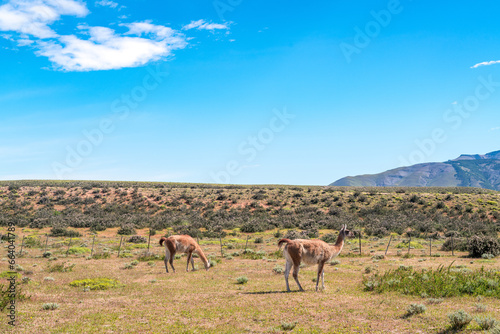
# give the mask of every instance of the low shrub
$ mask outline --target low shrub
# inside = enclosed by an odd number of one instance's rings
[[[479,326],[481,329],[482,330],[489,330],[494,328],[498,324],[496,320],[493,318],[489,316],[484,316],[486,317],[475,317],[475,321]]]
[[[488,296],[500,298],[500,272],[491,270],[482,269],[473,271],[456,270],[452,270],[451,266],[447,268],[442,266],[435,270],[431,269],[418,271],[410,267],[401,266],[397,269],[388,271],[383,274],[375,274],[369,277],[363,277],[363,283],[366,291],[375,291],[381,293],[387,291],[397,291],[404,294],[420,296],[424,295],[435,298],[446,297],[470,295],[477,296]]]
[[[94,259],[106,259],[111,257],[109,256],[111,256],[109,252],[97,252],[92,255],[93,260]]]
[[[69,248],[69,249],[67,253],[70,254],[82,254],[89,253],[92,251],[89,248],[85,247],[75,247],[77,246]]]
[[[42,309],[45,310],[54,310],[59,308],[59,305],[56,303],[45,303],[42,305]]]
[[[422,249],[423,247],[420,243],[413,241],[411,241],[410,246],[410,248],[418,249]],[[404,241],[399,243],[396,245],[396,248],[408,248],[408,241]]]
[[[131,235],[136,233],[133,225],[128,224],[128,225],[121,226],[117,232],[118,235]]]
[[[47,270],[49,272],[71,272],[75,266],[75,264],[67,265],[66,266],[66,262],[62,262],[64,263],[56,263],[52,265],[49,264]]]
[[[245,276],[241,276],[236,279],[237,284],[246,284],[248,282],[248,278]]]
[[[296,326],[297,322],[293,322],[287,323],[289,322],[283,322],[280,327],[283,331],[289,331],[293,330]]]
[[[142,236],[137,235],[133,235],[135,236],[130,237],[127,241],[131,243],[147,243],[147,238]]]
[[[414,315],[423,313],[427,310],[426,309],[425,305],[421,304],[414,304],[416,303],[409,305],[406,312],[405,317],[410,317]]]
[[[67,228],[57,227],[53,227],[50,232],[50,236],[55,237],[69,237],[71,238],[80,237],[83,235],[77,231],[71,230],[65,229]]]
[[[283,266],[279,265],[277,265],[273,268],[273,272],[277,274],[281,274],[285,271],[284,270]]]
[[[72,281],[72,282],[68,284],[73,287],[86,287],[90,289],[91,290],[106,290],[110,288],[114,288],[120,286],[120,282],[117,280],[106,278],[95,278],[93,279],[88,279],[78,280]]]
[[[472,321],[472,316],[471,316],[463,310],[460,310],[453,313],[448,314],[448,316],[452,330],[462,330],[466,328],[468,324]]]
[[[474,236],[469,239],[467,246],[467,248],[470,257],[479,258],[484,254],[491,254],[494,256],[500,255],[500,243],[498,238],[491,237],[487,236]]]

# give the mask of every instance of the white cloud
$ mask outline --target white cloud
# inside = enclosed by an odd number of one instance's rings
[[[166,26],[153,24],[149,21],[126,23],[122,23],[117,30],[106,27],[96,26],[78,25],[76,31],[64,34],[54,30],[51,26],[63,16],[86,17],[89,13],[86,3],[80,0],[8,0],[5,4],[0,6],[0,31],[10,32],[1,36],[17,43],[18,46],[28,46],[35,50],[36,55],[46,57],[53,63],[54,68],[67,71],[84,71],[107,70],[141,66],[153,61],[170,56],[174,50],[186,48],[189,38],[179,31]],[[197,20],[181,28],[185,30],[194,29],[211,31],[224,29],[228,34],[229,24],[208,23],[203,20]],[[96,6],[119,7],[118,3],[111,0],[96,0]]]
[[[48,26],[58,20],[63,15],[70,15],[80,17],[86,16],[89,12],[84,3],[72,0],[12,0],[0,7],[0,30],[5,31],[13,31],[33,36],[39,38],[52,38],[58,35]]]
[[[196,28],[198,30],[209,30],[213,31],[214,30],[223,29],[228,30],[229,28],[230,27],[226,24],[208,23],[207,23],[203,20],[200,20],[196,21],[192,21],[188,24],[183,27],[182,29],[184,30],[188,30]]]
[[[491,61],[483,62],[476,64],[470,68],[477,68],[481,66],[487,66],[496,64],[500,64],[500,60],[496,61]]]
[[[495,128],[491,128],[490,131],[496,131],[500,130],[500,127],[493,127]]]
[[[99,0],[101,1],[96,1],[95,4],[97,6],[108,7],[112,8],[116,8],[118,5],[119,4],[113,1],[107,0]]]
[[[106,27],[89,27],[88,32],[90,36],[88,39],[82,39],[74,35],[62,36],[56,41],[42,41],[38,43],[40,49],[38,54],[49,58],[58,68],[68,71],[84,71],[117,69],[127,67],[135,67],[143,65],[171,54],[173,50],[184,48],[187,44],[183,35],[167,27],[141,22],[137,22],[127,25],[129,29],[125,36],[121,36],[111,29]],[[149,38],[139,37],[147,33]]]

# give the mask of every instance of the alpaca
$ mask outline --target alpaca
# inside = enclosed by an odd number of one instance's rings
[[[339,255],[343,247],[345,237],[354,237],[353,233],[347,229],[346,225],[343,225],[339,233],[336,243],[332,246],[321,240],[313,240],[297,239],[293,240],[287,239],[283,239],[279,240],[278,245],[280,249],[283,244],[286,244],[283,252],[286,260],[285,277],[287,291],[290,292],[288,277],[293,264],[293,276],[298,286],[300,291],[304,291],[299,282],[298,277],[299,267],[301,263],[304,263],[310,265],[318,264],[316,287],[316,291],[318,291],[318,285],[321,276],[322,289],[325,289],[324,282],[324,266],[327,261]]]
[[[169,262],[175,274],[175,269],[173,265],[173,260],[176,252],[187,253],[187,264],[186,271],[189,272],[189,264],[191,260],[192,269],[195,270],[194,265],[194,261],[192,255],[194,253],[198,254],[200,258],[204,264],[206,270],[210,269],[210,263],[197,242],[189,235],[174,235],[167,238],[166,237],[162,237],[159,242],[161,246],[165,241],[165,245],[166,253],[164,262],[165,264],[166,272],[169,273],[168,266]]]

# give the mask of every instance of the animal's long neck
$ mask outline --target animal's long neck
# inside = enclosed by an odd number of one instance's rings
[[[205,266],[206,267],[207,267],[209,262],[207,258],[203,252],[201,248],[201,247],[198,246],[196,249],[196,251],[200,257],[200,258],[204,264]]]
[[[334,246],[340,250],[338,251],[342,250],[344,243],[345,236],[343,231],[340,231],[339,235],[338,236],[337,240]]]

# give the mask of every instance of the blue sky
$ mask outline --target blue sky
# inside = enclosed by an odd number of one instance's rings
[[[325,185],[347,175],[374,173],[409,164],[452,159],[463,153],[484,153],[499,150],[500,118],[500,27],[497,16],[500,5],[490,1],[476,1],[472,6],[450,1],[323,1],[319,2],[226,0],[206,1],[145,1],[5,0],[0,3],[0,179],[66,179],[129,180],[257,184],[294,184]]]

